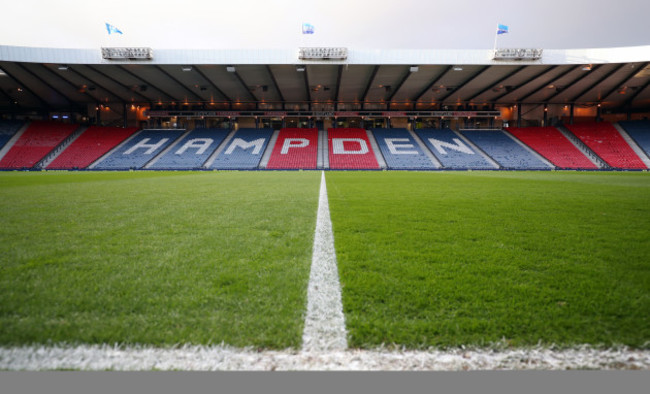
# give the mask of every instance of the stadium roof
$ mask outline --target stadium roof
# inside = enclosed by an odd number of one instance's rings
[[[151,60],[106,60],[99,49],[64,49],[0,46],[0,110],[81,110],[100,103],[157,105],[161,103],[217,105],[228,108],[246,103],[267,109],[290,109],[294,106],[331,104],[344,111],[365,102],[367,107],[406,110],[427,110],[461,105],[479,108],[517,104],[572,104],[588,106],[601,104],[603,108],[615,110],[650,109],[650,46],[606,49],[560,50],[545,50],[538,60],[493,60],[494,52],[489,50],[415,50],[349,51],[346,60],[299,60],[297,50],[154,50]]]

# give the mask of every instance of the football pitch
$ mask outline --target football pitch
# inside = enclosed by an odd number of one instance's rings
[[[478,346],[580,345],[650,347],[650,177],[645,173],[502,172],[326,172],[326,180],[349,347],[371,349],[383,345],[412,349]],[[141,172],[0,173],[0,346],[47,344],[138,344],[158,346],[218,344],[265,349],[301,348],[321,172]]]

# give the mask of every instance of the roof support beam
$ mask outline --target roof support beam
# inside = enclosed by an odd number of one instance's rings
[[[310,87],[309,84],[308,72],[308,68],[305,64],[304,69],[305,70],[301,72],[304,74],[304,80],[306,95],[309,107],[310,110],[311,108],[311,104],[312,100]]]
[[[468,102],[471,101],[480,96],[486,92],[493,89],[498,86],[503,82],[508,79],[512,77],[522,70],[525,69],[525,66],[521,66],[517,68],[513,71],[514,72],[509,73],[495,82],[491,85],[483,89],[479,92],[475,94],[467,99]]]
[[[642,70],[647,67],[650,66],[650,62],[646,62],[639,68],[634,68],[626,77],[621,84],[625,85],[640,71],[638,70]],[[612,89],[611,89],[603,95],[602,94],[602,99],[604,100],[611,95],[611,94],[620,89],[620,84],[615,85]]]
[[[410,76],[413,73],[409,70],[411,66],[407,66],[406,65],[407,69],[399,83],[395,87],[390,95],[387,100],[390,103],[394,97],[400,89]]]
[[[274,88],[277,92],[279,96],[282,103],[284,109],[285,100],[283,95],[279,87],[279,85],[276,79],[274,74],[271,69],[269,65],[265,65],[266,69],[272,81]]]
[[[74,89],[74,90],[78,90],[79,87],[60,74],[58,74],[44,64],[40,64],[42,68],[47,70],[50,74],[61,80]],[[93,103],[101,102],[101,99],[98,99],[92,95],[85,91],[83,93],[92,100]]]
[[[448,66],[439,74],[423,89],[414,97],[412,101],[416,104],[425,94],[443,78],[446,74],[452,70],[453,66],[451,65],[449,66]]]
[[[232,104],[232,99],[223,92],[211,79],[207,77],[203,71],[197,66],[193,66],[193,70],[195,70],[204,80],[210,84],[213,89],[220,95],[227,100],[229,104]]]
[[[120,65],[115,66],[121,70],[125,72],[136,79],[141,81],[143,82],[150,87],[162,93],[173,101],[176,102],[180,101],[175,97],[168,93],[164,91],[155,85],[145,79],[144,78],[137,75],[133,72]]]
[[[97,69],[90,65],[86,65],[86,67],[108,79],[114,83],[127,90],[139,96],[143,99],[150,104],[152,104],[152,100],[127,86],[122,83],[109,75]]]
[[[638,88],[636,90],[633,94],[631,94],[629,98],[625,101],[624,106],[629,107],[632,103],[635,98],[650,86],[650,78],[645,84]]]
[[[338,72],[336,86],[334,94],[334,98],[335,108],[338,108],[338,103],[340,99],[340,89],[342,78],[343,69],[343,65],[339,65],[338,68]]]
[[[549,97],[544,101],[547,103],[551,101],[551,100],[561,94],[564,90],[569,89],[574,86],[581,81],[589,76],[590,73],[602,67],[602,65],[598,65],[593,67],[591,71],[585,71],[583,75],[579,77],[568,85],[564,87],[563,91],[558,91]],[[537,92],[542,89],[544,88],[542,87],[535,92]],[[571,101],[575,101],[573,100],[568,100]],[[528,96],[531,95],[530,93]]]
[[[188,93],[193,96],[200,101],[205,101],[204,99],[190,89],[176,78],[166,71],[160,66],[155,64],[155,68],[162,72],[164,74],[178,85],[182,87]]]
[[[23,65],[19,63],[16,63],[17,66],[32,76],[46,86],[52,90],[64,99],[68,104],[72,106],[73,104],[73,100],[71,99],[66,95],[54,87],[42,78],[27,68]]]
[[[375,65],[371,73],[370,77],[364,91],[362,98],[362,107],[364,102],[365,103],[368,93],[372,85],[380,67],[379,65]]]
[[[441,98],[438,101],[442,104],[448,98],[456,92],[464,87],[473,81],[485,72],[491,67],[489,66],[484,66],[484,67],[472,76],[466,80],[458,86],[452,90],[450,91]]]
[[[491,102],[495,102],[507,95],[513,92],[518,90],[546,74],[550,73],[558,67],[556,64],[556,66],[552,66],[533,76],[525,81],[514,87],[499,95],[495,97],[490,100]]]
[[[83,74],[79,71],[72,67],[68,67],[68,71],[74,73],[80,77],[99,87],[110,94],[111,95],[116,98],[123,103],[127,101],[122,98],[122,97],[118,95],[114,92],[87,76]]]
[[[584,89],[569,100],[571,102],[575,102],[581,97],[593,89],[601,83],[622,69],[625,65],[626,64],[622,64],[610,71],[593,83],[588,87]]]
[[[26,90],[33,96],[37,99],[46,110],[51,108],[50,104],[38,95],[26,85],[18,78],[15,76],[10,72],[3,66],[2,68],[5,73],[8,77],[12,79],[19,84],[23,88]]]
[[[571,72],[575,71],[577,69],[583,66],[578,66],[576,67],[570,67],[559,75],[554,78],[550,83],[545,83],[538,88],[530,92],[524,96],[517,99],[517,102],[522,102],[529,97],[537,93],[548,85],[553,84]],[[552,98],[562,92],[558,92],[544,101],[548,102]],[[572,86],[578,80],[573,82],[568,86]],[[582,77],[578,78],[581,79]]]
[[[248,86],[239,73],[236,70],[232,73],[236,78],[247,93],[252,99],[253,101],[257,103],[259,101],[257,97],[252,93]]]

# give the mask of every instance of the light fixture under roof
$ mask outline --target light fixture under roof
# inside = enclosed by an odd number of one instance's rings
[[[57,69],[63,71],[65,71],[69,69],[69,66],[67,65],[61,65],[57,66]]]
[[[409,71],[412,72],[418,72],[419,70],[419,66],[415,65],[411,65],[413,66],[410,66]]]
[[[192,71],[192,66],[188,65],[184,66],[181,67],[181,68],[183,72],[188,72]]]
[[[4,70],[0,68],[0,77],[4,76],[8,76],[7,75],[4,71]]]
[[[296,71],[299,72],[304,72],[306,69],[307,68],[303,65],[297,65],[296,67]]]
[[[588,65],[586,65],[582,67],[582,71],[591,71],[592,69],[592,65],[590,64]]]
[[[236,70],[235,66],[229,65],[227,66],[226,67],[227,72],[235,72]]]
[[[461,66],[453,66],[453,70],[456,71],[463,71],[463,67]]]

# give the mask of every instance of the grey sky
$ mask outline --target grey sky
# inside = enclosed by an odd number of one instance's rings
[[[650,45],[650,0],[548,0],[544,1],[504,0],[497,1],[465,0],[448,1],[428,0],[239,0],[233,1],[163,0],[153,1],[115,0],[107,1],[85,0],[0,0],[3,10],[0,14],[0,45],[93,48],[103,45],[139,45],[157,48],[292,48],[302,45],[346,46],[352,49],[487,49],[493,47],[497,22],[508,25],[511,33],[499,36],[499,47],[534,47],[558,49]],[[111,23],[124,31],[123,35],[108,35],[103,22]],[[303,21],[315,25],[315,35],[302,35],[300,29]]]

